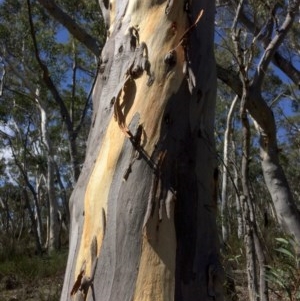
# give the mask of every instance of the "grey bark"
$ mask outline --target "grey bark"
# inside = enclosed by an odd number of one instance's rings
[[[41,127],[42,141],[45,151],[47,158],[47,168],[46,183],[48,199],[49,221],[49,227],[47,240],[48,244],[47,247],[50,253],[51,252],[60,248],[60,237],[58,213],[58,204],[55,192],[54,181],[55,170],[52,146],[48,130],[48,125],[47,104],[39,96],[39,92],[37,89],[37,96],[36,100],[38,104],[41,116]]]
[[[33,211],[30,203],[30,199],[29,197],[26,189],[22,189],[24,190],[22,192],[25,200],[25,204],[29,214],[30,219],[32,224],[32,228],[34,235],[35,240],[36,248],[37,253],[41,254],[42,252],[42,246],[40,242],[39,235],[37,229],[37,223],[34,215],[34,211]]]
[[[249,163],[250,155],[249,157],[250,147],[250,127],[246,111],[244,105],[246,100],[242,98],[241,116],[243,127],[243,144],[242,167],[242,187],[243,195],[242,197],[244,205],[245,235],[245,241],[246,251],[247,265],[248,285],[249,297],[250,301],[260,301],[259,291],[258,276],[256,260],[255,239],[254,241],[255,231],[255,217],[253,205],[253,200],[250,193],[249,184]],[[248,94],[245,88],[243,97],[246,98]]]
[[[93,119],[84,166],[70,201],[71,222],[69,255],[61,300],[70,300],[70,293],[77,298],[100,298],[104,301],[133,300],[222,300],[222,273],[218,258],[218,246],[216,222],[216,199],[217,171],[213,133],[216,83],[213,50],[214,1],[199,1],[191,3],[189,9],[184,12],[185,1],[171,2],[154,1],[140,2],[130,1],[116,1],[107,6],[109,35],[101,56],[101,65],[93,96]],[[97,264],[94,271],[92,261],[96,244]],[[202,8],[205,12],[197,25],[190,27],[200,15]],[[98,193],[98,188],[109,180],[108,186]],[[98,225],[95,231],[86,225]],[[106,161],[109,165],[101,171]],[[165,13],[167,4],[170,9]]]
[[[237,165],[235,165],[234,170],[234,180],[233,180],[235,188],[237,189],[235,197],[236,211],[238,227],[237,232],[238,238],[240,238],[241,239],[244,235],[245,231],[244,229],[243,210],[243,206],[241,202],[241,199],[240,194],[238,190],[240,178],[240,174],[239,174]],[[237,162],[236,153],[236,145],[234,140],[232,140],[232,151],[234,158],[234,162]]]
[[[268,287],[266,279],[266,260],[263,248],[259,237],[254,207],[254,200],[250,191],[249,184],[249,162],[250,158],[249,154],[250,148],[250,125],[244,108],[242,113],[243,133],[243,147],[242,170],[242,177],[243,197],[245,204],[244,212],[245,210],[246,236],[246,243],[248,283],[250,301],[268,301]]]
[[[257,257],[259,269],[259,291],[260,301],[267,301],[269,300],[269,296],[268,283],[266,279],[267,273],[267,262],[265,254],[261,240],[258,234],[257,223],[255,223],[254,242],[256,255]]]
[[[37,230],[41,246],[43,243],[43,226],[42,222],[40,206],[40,202],[41,196],[40,192],[41,176],[38,180],[38,178],[36,178],[36,188],[37,194],[36,192],[37,197],[35,198],[34,198],[35,216],[37,224]]]

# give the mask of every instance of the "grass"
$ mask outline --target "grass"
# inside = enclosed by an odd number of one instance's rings
[[[63,251],[51,254],[51,256],[46,255],[40,256],[16,255],[12,255],[5,259],[2,257],[0,261],[0,290],[4,295],[4,299],[0,301],[19,300],[55,301],[59,299],[63,282],[63,278],[67,259],[67,250],[63,250]],[[10,277],[17,284],[12,288],[10,290],[6,289],[6,283]]]

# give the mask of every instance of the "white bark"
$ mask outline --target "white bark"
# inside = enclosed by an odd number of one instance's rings
[[[49,228],[47,232],[48,236],[47,239],[48,244],[47,247],[50,252],[59,249],[60,245],[60,233],[59,228],[58,209],[58,205],[55,193],[54,180],[54,167],[52,146],[51,141],[49,136],[48,127],[47,104],[43,101],[39,95],[39,91],[37,88],[36,95],[36,101],[37,101],[41,116],[41,127],[42,141],[45,148],[46,153],[47,157],[47,169],[46,182],[48,198],[49,214]]]
[[[223,167],[221,195],[221,200],[222,204],[221,208],[222,230],[222,232],[223,242],[226,243],[228,239],[228,224],[227,220],[228,216],[227,207],[228,209],[227,192],[228,173],[229,165],[229,146],[232,133],[232,122],[234,110],[236,106],[238,100],[238,96],[236,96],[233,101],[228,112],[228,114],[226,124],[226,129],[224,135],[223,159]]]

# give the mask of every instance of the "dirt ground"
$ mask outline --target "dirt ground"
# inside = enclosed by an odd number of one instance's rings
[[[3,301],[58,301],[60,297],[60,293],[62,288],[63,282],[63,274],[61,274],[34,281],[34,283],[18,279],[15,275],[2,276],[0,280],[0,300]]]

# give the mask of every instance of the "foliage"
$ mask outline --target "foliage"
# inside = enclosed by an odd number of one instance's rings
[[[266,275],[267,279],[271,285],[270,289],[282,300],[286,300],[295,301],[300,299],[300,273],[299,266],[300,262],[299,255],[294,251],[300,247],[295,247],[295,243],[292,239],[288,238],[276,238],[277,243],[278,247],[276,249],[276,259],[273,266],[268,266],[268,274]]]
[[[45,228],[48,212],[48,197],[54,193],[49,191],[47,171],[48,167],[48,158],[53,156],[52,161],[55,167],[55,172],[53,176],[55,198],[58,204],[61,214],[66,217],[65,224],[66,228],[69,219],[68,204],[68,199],[79,174],[85,151],[85,145],[91,118],[91,91],[97,67],[97,60],[86,48],[75,40],[60,23],[53,19],[42,6],[32,1],[23,2],[6,0],[0,3],[0,57],[5,69],[3,92],[0,98],[0,130],[2,155],[1,166],[3,172],[0,176],[1,197],[4,206],[0,213],[3,225],[7,226],[7,234],[15,231],[14,219],[20,218],[20,214],[15,215],[15,200],[6,193],[13,187],[22,187],[20,195],[22,206],[28,210],[29,222],[15,224],[24,225],[20,232],[35,229],[33,215],[41,214],[42,228]],[[103,29],[99,8],[96,2],[84,1],[62,1],[58,3],[90,33],[99,38],[99,46],[104,38]],[[55,150],[54,154],[49,153],[44,140],[42,128],[41,102],[47,113],[46,130],[51,142],[51,149]],[[45,231],[40,243],[44,244],[46,240]],[[6,214],[9,210],[10,215]]]
[[[2,300],[12,300],[12,298],[16,298],[19,300],[37,300],[58,301],[60,296],[61,289],[64,271],[66,265],[67,255],[67,250],[65,249],[58,253],[54,253],[50,256],[46,255],[40,256],[24,254],[19,254],[11,255],[9,259],[5,260],[0,259],[0,287]],[[12,279],[15,284],[14,289],[8,290],[6,282],[7,283],[8,279]]]
[[[6,275],[12,274],[20,276],[23,279],[34,281],[40,278],[43,278],[55,275],[57,273],[61,272],[66,263],[67,253],[67,249],[57,253],[51,254],[51,256],[46,255],[42,256],[31,255],[30,257],[27,253],[11,255],[9,260],[0,260],[0,273]]]

